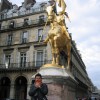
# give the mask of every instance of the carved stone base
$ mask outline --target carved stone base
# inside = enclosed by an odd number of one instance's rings
[[[47,96],[48,100],[74,100],[75,98],[75,90],[77,83],[71,73],[66,71],[64,67],[63,69],[61,66],[49,64],[43,65],[38,72],[39,73],[43,76],[43,82],[47,84],[48,85],[48,89],[49,91]],[[31,76],[34,78],[35,75]]]

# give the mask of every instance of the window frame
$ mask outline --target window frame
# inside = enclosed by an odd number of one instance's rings
[[[38,30],[38,41],[43,41],[43,28],[39,29]],[[42,33],[41,31],[42,29]]]
[[[20,52],[20,67],[26,67],[26,66],[27,60],[26,62],[27,58],[27,53],[25,52]]]
[[[8,66],[8,69],[11,65],[11,54],[5,54],[5,62],[9,63],[8,64],[7,68]]]
[[[44,61],[43,57],[44,59],[44,51],[42,50],[37,50],[36,55],[36,67],[41,67],[43,65]],[[40,57],[41,55],[41,59],[39,59]],[[38,59],[38,57],[39,57],[39,58]]]
[[[13,34],[11,33],[12,34],[8,34],[7,37],[7,45],[12,45],[13,38]]]
[[[22,34],[22,39],[21,37],[22,43],[27,43],[28,41],[28,36],[29,32],[27,31],[23,31]],[[26,35],[25,36],[25,34],[26,34]]]

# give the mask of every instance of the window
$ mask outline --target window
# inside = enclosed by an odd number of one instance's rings
[[[25,20],[24,18],[24,22],[23,26],[27,26],[28,24],[29,19],[27,17]]]
[[[7,45],[11,45],[12,43],[12,34],[8,34]]]
[[[24,33],[23,31],[22,38],[22,43],[26,43],[28,40],[28,32],[26,30]]]
[[[20,55],[20,67],[26,67],[26,52],[22,53]]]
[[[45,9],[45,4],[41,4],[40,11],[44,11]]]
[[[36,64],[37,67],[41,67],[43,64],[43,50],[37,50],[37,53]]]
[[[4,19],[4,14],[2,14],[1,17],[1,19]]]
[[[38,29],[38,41],[42,41],[43,39],[43,29]]]
[[[10,28],[14,28],[14,21],[11,21],[9,27]]]
[[[9,66],[10,68],[11,62],[11,54],[9,54],[5,56],[5,61],[7,69]]]
[[[39,23],[43,23],[44,21],[44,15],[40,15],[42,16],[39,16]]]

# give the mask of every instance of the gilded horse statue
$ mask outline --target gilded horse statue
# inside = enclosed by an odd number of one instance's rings
[[[53,59],[52,57],[52,64],[60,65],[59,64],[60,52],[62,51],[66,52],[65,53],[68,57],[68,64],[67,69],[70,69],[70,56],[71,44],[71,40],[68,32],[65,25],[64,20],[64,14],[58,15],[57,16],[53,9],[53,6],[48,6],[46,10],[47,11],[48,19],[49,23],[50,21],[51,26],[50,31],[49,29],[48,35],[44,42],[44,43],[48,43],[49,42],[51,47]]]

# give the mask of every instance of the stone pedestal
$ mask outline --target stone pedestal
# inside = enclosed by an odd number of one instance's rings
[[[65,68],[61,68],[61,66],[54,65],[50,64],[47,64],[42,67],[41,68],[38,72],[39,73],[43,76],[43,82],[47,84],[48,85],[48,89],[49,91],[47,96],[48,100],[74,100],[76,96],[75,91],[76,91],[76,87],[77,83],[74,78],[71,74],[71,73],[65,70]],[[31,76],[33,77],[36,75]]]

